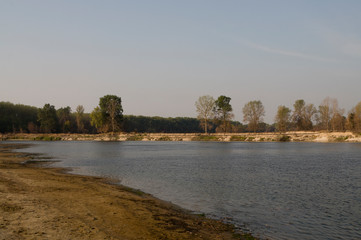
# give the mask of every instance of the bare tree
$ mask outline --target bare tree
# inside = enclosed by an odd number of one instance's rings
[[[344,115],[344,110],[340,108],[339,107],[337,99],[331,99],[331,117],[330,124],[332,128],[333,131],[340,131],[344,130],[344,120],[343,113]]]
[[[288,125],[289,125],[290,115],[291,110],[288,108],[284,106],[278,106],[278,110],[275,118],[276,126],[276,127],[279,132],[283,132],[287,131]]]
[[[210,123],[208,123],[211,118],[212,120],[214,116],[215,100],[212,96],[206,95],[204,96],[202,96],[195,102],[196,110],[198,114],[198,118],[201,122],[204,127],[205,134],[206,133],[208,132],[209,124]]]
[[[344,110],[339,108],[337,99],[328,97],[327,97],[323,100],[322,104],[319,107],[319,116],[318,120],[323,129],[328,131],[332,129],[334,131],[343,129],[343,123],[344,119],[342,115],[343,115]]]
[[[263,121],[263,116],[265,115],[265,111],[262,102],[258,100],[259,101],[251,101],[246,104],[245,105],[243,108],[243,120],[246,122],[248,122],[248,126],[249,130],[253,130],[255,133],[258,129],[258,126],[261,121]]]
[[[331,117],[331,99],[328,97],[326,97],[323,101],[319,107],[319,112],[318,121],[322,128],[323,129],[328,131],[329,129],[329,125]]]
[[[303,115],[303,129],[306,130],[312,130],[313,128],[313,121],[317,112],[317,110],[313,104],[308,104],[304,106]]]
[[[355,130],[357,131],[361,131],[361,102],[360,102],[355,106],[354,111],[354,122]]]

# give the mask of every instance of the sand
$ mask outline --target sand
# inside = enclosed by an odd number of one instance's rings
[[[52,168],[50,164],[45,162],[40,164],[30,160],[36,156],[30,154],[14,153],[11,149],[27,147],[25,144],[13,144],[0,144],[0,239],[136,239],[254,239],[248,235],[235,234],[234,227],[215,220],[208,219],[203,216],[195,215],[169,203],[162,201],[142,192],[111,183],[109,179],[85,176],[73,175],[65,172],[64,169]]]

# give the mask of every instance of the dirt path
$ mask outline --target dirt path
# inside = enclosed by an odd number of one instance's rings
[[[239,239],[234,233],[233,228],[220,222],[193,215],[172,205],[128,188],[107,183],[105,179],[100,178],[74,175],[63,173],[61,169],[47,168],[38,168],[39,164],[23,164],[24,160],[29,160],[31,156],[24,156],[24,154],[11,152],[12,149],[25,146],[10,144],[0,144],[0,239],[135,239]],[[241,239],[253,239],[246,236]]]

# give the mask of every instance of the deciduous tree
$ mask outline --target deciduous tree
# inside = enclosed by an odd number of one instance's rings
[[[303,130],[304,117],[304,113],[305,101],[302,99],[298,99],[300,100],[296,100],[293,106],[294,106],[294,110],[292,115],[292,119],[297,128],[297,130]]]
[[[233,110],[231,104],[230,105],[231,98],[223,95],[222,95],[218,97],[218,98],[215,102],[215,107],[214,109],[216,118],[219,119],[222,123],[224,132],[227,132],[227,127],[229,124],[230,120],[232,120],[234,116],[232,112]]]
[[[257,100],[253,101],[251,101],[246,104],[245,105],[243,108],[243,120],[248,123],[248,127],[250,131],[254,131],[255,133],[258,129],[258,126],[261,121],[263,121],[263,117],[265,114],[264,106],[263,105],[261,101]]]
[[[313,127],[313,119],[317,111],[313,104],[308,104],[306,105],[305,101],[302,99],[298,99],[300,100],[296,100],[293,106],[294,106],[294,110],[292,116],[292,120],[298,131],[299,130],[311,130]]]
[[[78,105],[76,109],[76,119],[77,127],[77,131],[80,133],[84,132],[84,107],[82,105]]]
[[[215,99],[211,96],[208,95],[202,96],[195,102],[196,110],[198,114],[197,118],[200,120],[202,125],[203,125],[205,133],[207,133],[209,128],[209,120],[214,118]]]
[[[59,108],[57,111],[57,115],[61,132],[65,133],[70,131],[71,129],[71,108],[68,106],[64,108]]]
[[[91,126],[95,127],[96,128],[98,132],[105,132],[108,130],[108,126],[105,122],[104,116],[103,115],[99,106],[98,106],[96,107],[95,107],[93,111],[92,111],[90,115],[91,121]]]
[[[289,123],[290,118],[290,114],[291,110],[288,108],[284,106],[278,106],[278,110],[275,119],[276,124],[276,128],[279,132],[283,132],[287,131]]]
[[[58,121],[55,107],[54,106],[49,104],[45,104],[44,107],[39,109],[38,114],[38,120],[40,124],[40,127],[42,131],[47,133],[56,132],[57,130],[57,123]]]
[[[105,121],[110,123],[111,128],[113,133],[114,131],[118,129],[123,116],[123,111],[121,102],[121,98],[115,95],[105,95],[104,97],[100,98],[99,104],[100,110],[102,114]]]

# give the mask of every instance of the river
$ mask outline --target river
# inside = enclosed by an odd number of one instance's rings
[[[71,167],[73,173],[108,177],[118,179],[121,184],[141,190],[195,212],[204,213],[208,216],[230,222],[242,229],[262,238],[275,239],[361,239],[361,143],[289,143],[201,142],[62,142],[34,142],[31,148],[21,151],[43,153],[58,161],[53,164],[59,167]]]

